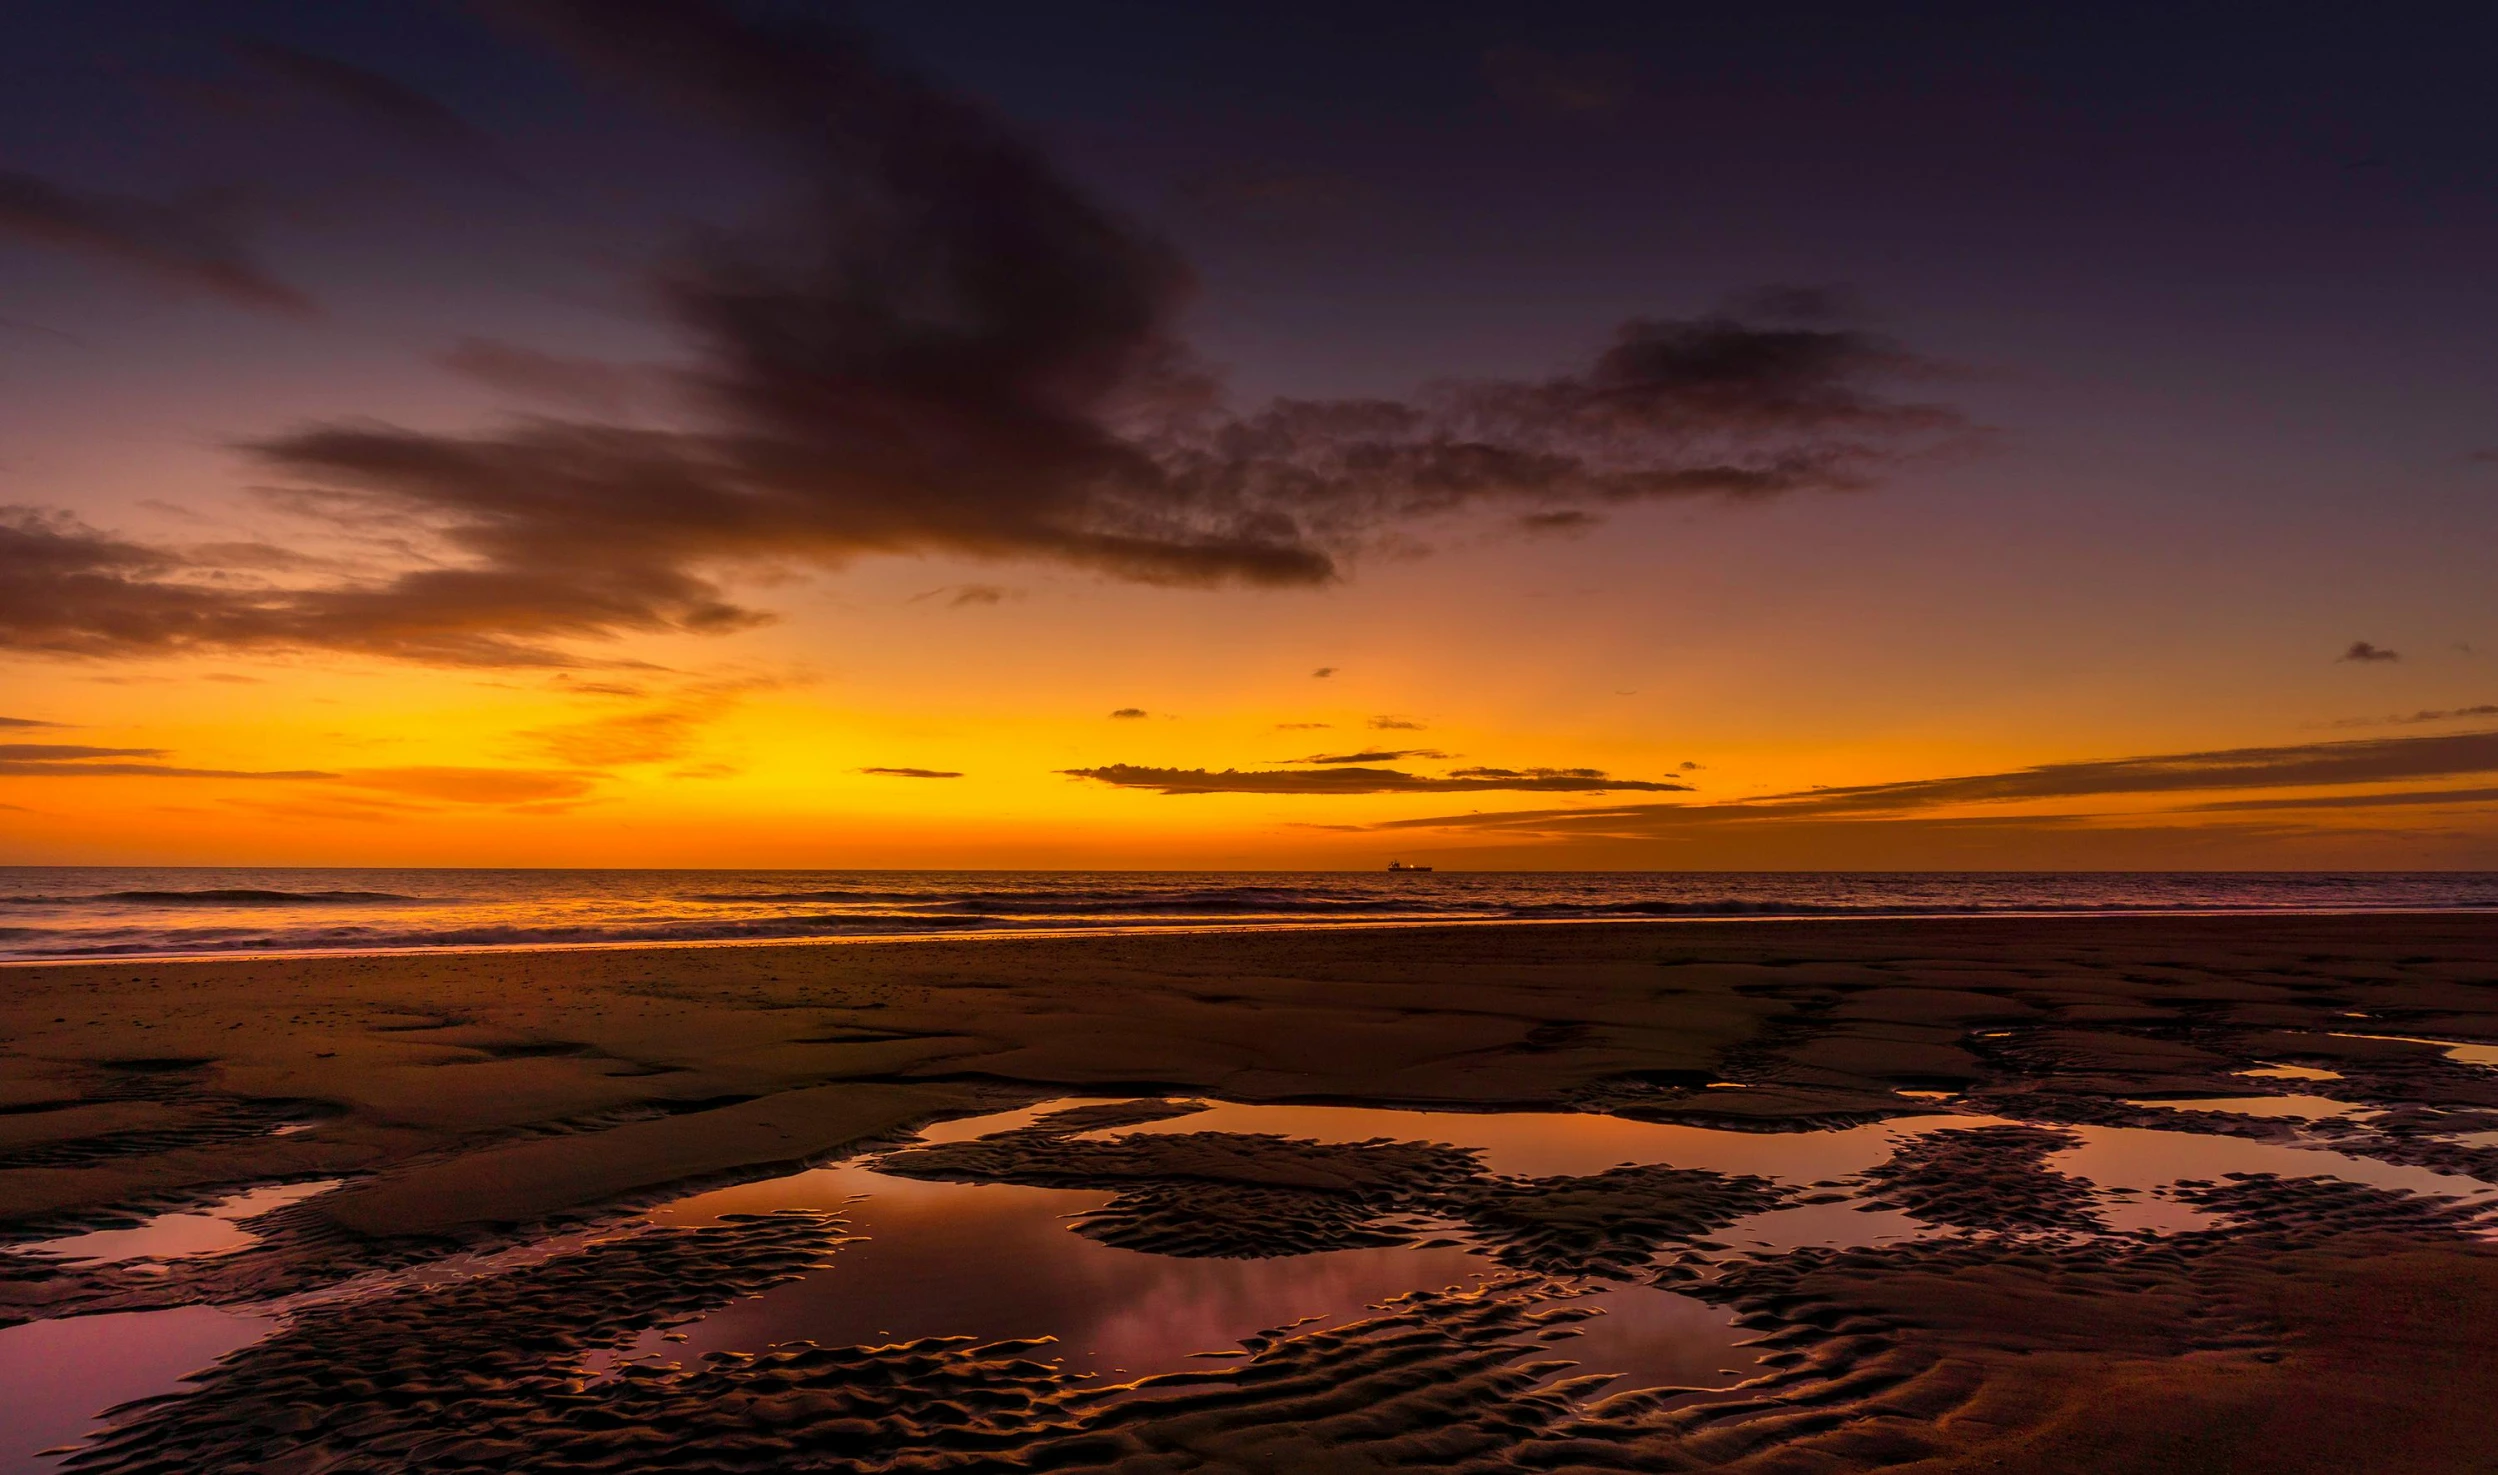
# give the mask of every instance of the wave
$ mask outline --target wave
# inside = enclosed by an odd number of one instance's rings
[[[73,899],[155,905],[312,905],[335,904],[412,903],[423,899],[391,892],[348,890],[301,892],[245,888],[225,888],[200,890],[120,891]]]
[[[356,890],[332,890],[301,892],[254,888],[219,888],[192,890],[129,890],[81,894],[0,896],[0,906],[69,906],[80,905],[215,906],[355,905],[418,903],[427,899],[391,892]]]

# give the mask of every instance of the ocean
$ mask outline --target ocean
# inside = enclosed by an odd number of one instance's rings
[[[748,941],[1189,928],[1239,929],[1453,921],[1818,918],[2057,914],[2498,910],[2498,873],[1307,873],[0,867],[0,960]]]

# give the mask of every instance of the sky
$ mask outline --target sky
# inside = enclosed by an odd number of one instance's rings
[[[1648,869],[2498,869],[2498,114],[2487,7],[1921,7],[1398,4],[857,3],[690,0],[93,0],[0,22],[0,863],[673,866]]]

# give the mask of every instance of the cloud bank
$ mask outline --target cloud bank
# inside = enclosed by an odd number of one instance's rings
[[[1760,303],[1757,312],[1627,320],[1577,369],[1541,378],[1448,381],[1403,398],[1289,399],[1238,410],[1189,351],[1180,326],[1194,286],[1188,266],[1160,236],[1086,194],[998,116],[938,89],[839,24],[745,15],[701,0],[524,0],[510,8],[586,72],[724,133],[781,182],[781,203],[762,224],[705,233],[652,272],[650,292],[689,349],[681,412],[662,427],[607,418],[531,418],[465,434],[358,421],[310,425],[249,442],[255,468],[336,519],[385,519],[426,530],[433,564],[367,583],[226,588],[194,560],[21,509],[5,527],[0,646],[96,656],[249,646],[323,647],[442,664],[564,664],[560,643],[647,633],[720,634],[769,618],[725,592],[733,572],[910,554],[1049,563],[1158,586],[1313,586],[1339,579],[1367,542],[1406,522],[1493,504],[1547,515],[1644,500],[1854,488],[1968,430],[1952,409],[1899,396],[1934,367],[1883,337]],[[0,227],[106,252],[258,306],[301,305],[229,243],[168,216],[0,175]],[[461,370],[541,399],[620,392],[593,367],[520,348],[472,343],[453,353]],[[455,123],[316,58],[260,52],[263,65],[445,136]]]

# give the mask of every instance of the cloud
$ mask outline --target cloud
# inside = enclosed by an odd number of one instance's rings
[[[1314,670],[1311,674],[1315,679],[1325,679],[1333,677],[1337,673],[1339,668],[1332,666],[1322,666]]]
[[[56,728],[65,725],[48,721],[33,719],[0,716],[0,728]]]
[[[2342,719],[2325,725],[2341,728],[2393,725],[2409,725],[2433,723],[2453,720],[2498,717],[2498,704],[2482,704],[2473,706],[2448,709],[2425,709],[2405,715],[2391,715],[2380,718],[2358,718]]]
[[[41,743],[0,743],[0,777],[139,777],[262,780],[326,780],[337,775],[317,770],[258,771],[186,767],[150,761],[168,756],[164,749]],[[53,724],[25,723],[30,726],[47,726]]]
[[[0,646],[101,656],[193,647],[320,647],[443,664],[565,666],[562,642],[627,635],[734,632],[768,617],[728,599],[719,581],[739,570],[837,566],[868,555],[931,555],[1051,563],[1147,585],[1311,586],[1338,580],[1359,551],[1411,521],[1489,506],[1529,510],[1855,487],[1968,431],[1958,413],[1896,394],[1934,370],[1898,344],[1852,328],[1708,316],[1628,320],[1576,371],[1545,378],[1448,381],[1403,398],[1293,399],[1235,408],[1179,334],[1193,276],[1171,245],[1079,188],[1002,120],[882,57],[852,29],[798,18],[740,19],[723,6],[660,0],[515,0],[562,53],[734,138],[782,187],[767,224],[704,233],[653,270],[650,291],[690,354],[667,429],[589,418],[527,418],[459,434],[352,419],[263,435],[244,447],[259,471],[332,520],[413,528],[429,562],[389,578],[290,588],[209,588],[214,569],[118,538],[37,518],[16,530],[55,571],[32,602],[53,612],[0,622]],[[75,195],[10,176],[0,226],[121,257],[257,306],[302,306],[233,244],[179,211]],[[475,346],[462,361],[533,397],[580,377],[543,355]],[[298,57],[274,63],[384,107],[377,90]]]
[[[1571,810],[1506,811],[1383,822],[1382,828],[1448,828],[1608,834],[1622,836],[1680,833],[1699,827],[1881,817],[1961,805],[2103,798],[2116,796],[2271,788],[2324,788],[2498,772],[2498,731],[2428,737],[2392,738],[2222,750],[2045,765],[1999,773],[1810,790],[1714,804],[1635,804]]]
[[[752,677],[693,682],[674,692],[652,699],[642,708],[524,731],[518,735],[541,753],[576,768],[595,769],[679,761],[693,749],[704,730],[729,713],[745,695],[778,685],[773,679]],[[560,689],[570,692],[627,698],[643,697],[642,689],[606,683],[561,681]]]
[[[1369,719],[1368,726],[1375,730],[1387,730],[1416,731],[1425,730],[1425,723],[1391,715],[1379,715]]]
[[[916,603],[941,599],[950,609],[974,606],[995,606],[1011,598],[1021,598],[1021,591],[995,584],[979,583],[967,583],[940,587],[912,596],[909,602]]]
[[[236,780],[329,780],[339,775],[317,770],[264,771],[198,768],[139,762],[0,759],[0,777],[147,777]]]
[[[450,107],[404,83],[369,68],[265,40],[237,38],[227,43],[237,56],[303,92],[333,104],[393,134],[438,152],[481,158],[492,151],[485,137]]]
[[[1337,767],[1312,770],[1256,771],[1158,768],[1121,764],[1061,771],[1070,776],[1091,779],[1117,787],[1151,789],[1166,795],[1229,793],[1273,795],[1333,795],[1510,790],[1581,792],[1619,790],[1680,790],[1688,787],[1675,783],[1606,778],[1602,776],[1431,777],[1372,767]]]
[[[898,767],[875,766],[858,769],[861,774],[919,779],[953,779],[965,776],[962,772],[913,767]]]
[[[599,776],[585,773],[539,769],[438,766],[412,766],[348,771],[334,776],[347,786],[423,798],[478,805],[523,805],[579,798],[592,790]]]
[[[208,204],[171,205],[125,196],[83,192],[18,172],[0,171],[0,234],[133,268],[174,286],[216,296],[245,307],[304,315],[317,310],[306,295],[276,278],[252,256],[219,216],[224,213]]]
[[[1287,731],[1327,730],[1332,728],[1334,724],[1323,722],[1285,722],[1274,724],[1277,731]]]
[[[1305,764],[1324,765],[1363,764],[1398,761],[1411,758],[1420,758],[1437,760],[1448,759],[1454,755],[1433,749],[1405,749],[1401,750],[1371,750],[1345,754],[1315,755],[1287,761]]]
[[[0,759],[60,761],[79,759],[111,757],[122,758],[154,758],[164,756],[164,750],[156,748],[99,747],[62,744],[0,744]]]
[[[1590,768],[1554,768],[1546,767],[1519,769],[1492,767],[1471,767],[1451,771],[1453,777],[1495,779],[1601,779],[1605,776],[1602,770]],[[1679,789],[1688,787],[1679,783],[1668,786]]]
[[[1118,720],[1136,720],[1148,718],[1149,714],[1144,708],[1126,707],[1115,710],[1108,714],[1111,719]]]
[[[611,415],[623,412],[648,390],[647,378],[642,371],[591,359],[552,354],[488,338],[464,337],[435,360],[442,368],[511,395]]]
[[[584,658],[543,644],[554,638],[609,638],[620,633],[743,629],[766,618],[724,603],[712,584],[683,570],[646,564],[599,564],[587,549],[562,578],[548,579],[514,567],[422,568],[375,581],[306,588],[217,579],[176,552],[119,539],[60,515],[19,507],[0,507],[0,648],[74,656],[106,657],[257,648],[323,648],[444,665],[557,667],[584,663]],[[598,542],[585,523],[583,544]]]
[[[2365,640],[2353,641],[2338,660],[2342,661],[2367,663],[2400,661],[2401,657],[2398,651],[2379,647]]]
[[[1522,514],[1515,519],[1515,525],[1529,534],[1574,534],[1584,532],[1598,525],[1603,519],[1582,509],[1571,508]]]
[[[2470,462],[2477,463],[2498,463],[2498,448],[2483,448],[2468,453],[2465,459]]]
[[[2301,809],[2341,809],[2489,803],[2498,800],[2498,788],[2487,787],[2466,789],[2418,790],[2315,796],[2285,796],[2210,802],[2185,807],[2195,812]]]

